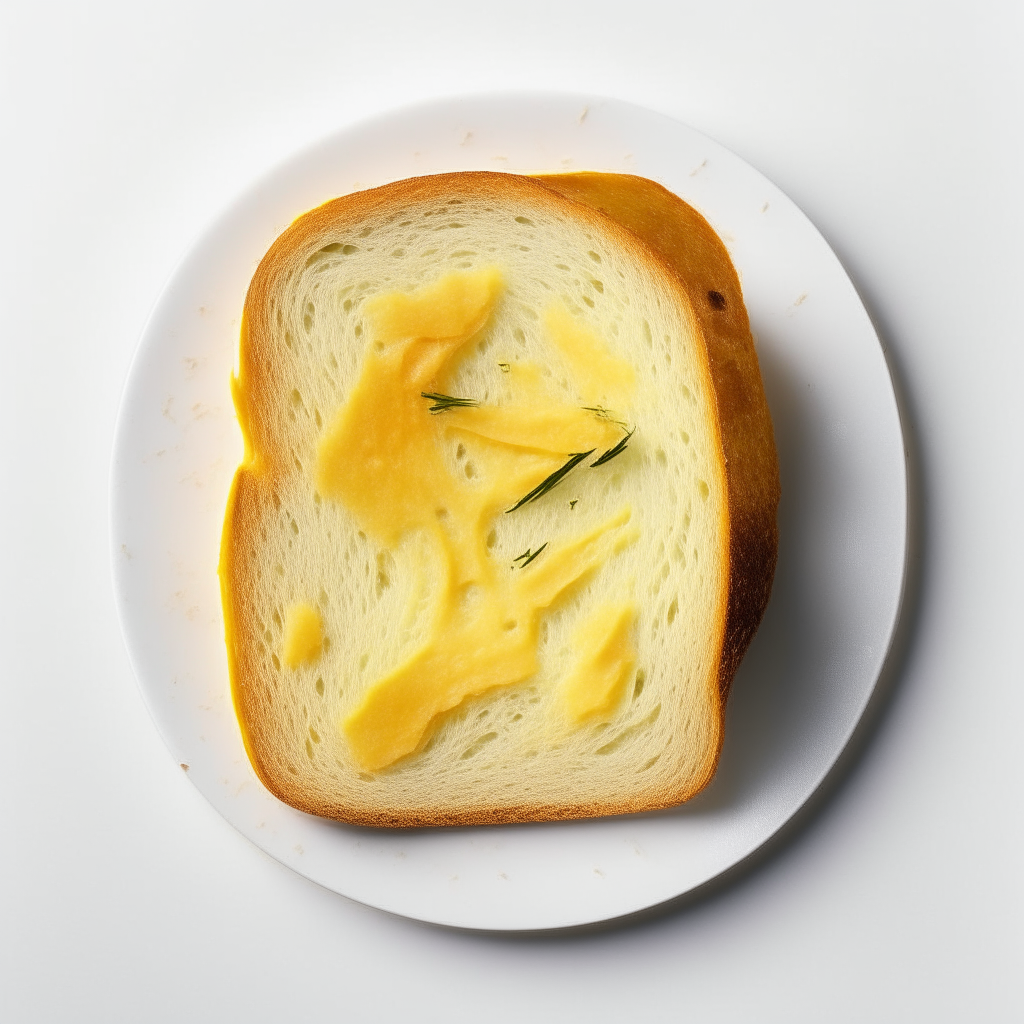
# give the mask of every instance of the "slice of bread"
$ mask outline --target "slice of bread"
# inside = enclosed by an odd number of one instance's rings
[[[481,172],[412,179],[334,200],[299,218],[273,245],[254,276],[245,304],[235,401],[247,448],[228,502],[220,566],[233,697],[247,751],[259,778],[282,800],[305,811],[354,823],[390,826],[488,823],[585,817],[666,807],[689,799],[711,779],[719,756],[725,694],[767,602],[775,562],[778,479],[772,431],[738,280],[723,245],[701,216],[659,186],[638,177],[595,174],[528,177]]]

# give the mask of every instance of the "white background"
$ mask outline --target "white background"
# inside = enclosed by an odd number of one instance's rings
[[[1023,886],[1021,621],[1024,341],[1021,320],[1024,154],[1024,25],[1019,4],[532,2],[504,7],[475,3],[178,3],[5,6],[0,13],[3,231],[0,238],[3,530],[0,779],[0,1021],[975,1021],[1022,1021]],[[567,935],[509,936],[456,933],[387,917],[320,890],[259,853],[215,814],[165,751],[137,692],[114,614],[107,535],[109,460],[120,390],[143,322],[176,262],[205,225],[245,185],[290,152],[355,119],[425,97],[510,88],[560,89],[618,96],[682,119],[726,145],[771,177],[809,214],[844,261],[886,345],[907,426],[914,500],[914,553],[904,625],[873,719],[822,800],[750,867],[700,897],[632,923]]]

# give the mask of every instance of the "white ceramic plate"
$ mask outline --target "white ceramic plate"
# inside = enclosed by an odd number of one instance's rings
[[[691,890],[739,862],[771,837],[813,793],[848,741],[878,678],[898,618],[906,544],[906,479],[898,410],[880,345],[851,283],[828,245],[791,201],[743,161],[693,130],[658,114],[617,101],[560,95],[520,95],[449,100],[408,109],[347,129],[291,159],[244,194],[201,239],[177,270],[151,317],[130,371],[118,425],[112,475],[112,538],[116,585],[126,642],[146,701],[167,745],[203,794],[237,829],[272,856],[327,888],[363,903],[424,921],[481,929],[539,929],[595,922],[637,911]],[[349,827],[311,817],[282,804],[260,786],[246,759],[231,706],[216,567],[225,499],[243,449],[228,390],[245,290],[260,257],[296,215],[334,196],[403,177],[456,169],[628,171],[656,179],[700,209],[725,240],[741,275],[776,431],[782,476],[781,548],[772,602],[733,687],[721,766],[712,785],[692,803],[671,812],[548,825],[394,831]]]

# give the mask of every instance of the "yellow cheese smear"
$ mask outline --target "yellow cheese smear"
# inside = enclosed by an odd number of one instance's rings
[[[633,604],[604,604],[580,628],[575,637],[577,649],[589,652],[560,689],[563,705],[570,719],[575,723],[614,712],[622,698],[627,681],[635,666],[636,654],[632,641],[632,633],[637,611]]]
[[[548,548],[526,568],[514,569],[490,556],[485,539],[492,521],[562,465],[571,453],[612,447],[623,431],[607,419],[526,388],[525,401],[500,406],[452,408],[432,415],[423,393],[448,394],[448,382],[467,343],[482,329],[500,298],[503,278],[496,268],[451,274],[416,292],[381,295],[365,304],[372,330],[361,373],[348,399],[320,440],[315,481],[320,494],[344,503],[366,533],[388,548],[415,530],[439,551],[446,574],[425,646],[369,688],[343,725],[354,757],[366,771],[384,768],[419,748],[437,716],[490,689],[523,681],[536,672],[539,618],[637,536],[627,507],[587,535]],[[453,473],[442,456],[443,442],[455,435],[467,450],[473,473]]]
[[[320,656],[323,642],[322,620],[317,610],[308,604],[302,603],[290,607],[286,614],[282,655],[284,663],[293,670],[302,664],[316,660]]]
[[[544,323],[549,336],[566,361],[576,379],[582,397],[590,404],[606,404],[621,411],[630,401],[635,391],[635,371],[629,363],[611,354],[599,337],[575,320],[562,305],[553,305],[545,312]]]

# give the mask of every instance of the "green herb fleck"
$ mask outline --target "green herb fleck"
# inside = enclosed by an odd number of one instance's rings
[[[531,551],[528,547],[527,551],[513,560],[516,563],[523,563],[518,567],[522,568],[530,564],[548,546],[548,542],[546,542],[535,551]]]
[[[573,499],[569,501],[569,506],[571,510],[574,509],[575,505],[578,501],[578,499]]]
[[[499,362],[498,365],[503,373],[509,373],[511,369],[510,363],[506,362]]]
[[[565,464],[545,479],[535,488],[516,503],[512,508],[508,509],[505,513],[511,513],[526,504],[534,501],[546,494],[554,487],[576,466],[592,454],[597,449],[592,449],[587,452],[572,454]]]
[[[616,418],[611,410],[601,406],[583,407],[584,411],[589,411],[601,418],[620,426],[625,430],[629,426],[623,421]]]
[[[590,469],[604,464],[623,452],[627,448],[627,443],[634,433],[636,428],[632,429],[612,448],[601,455],[595,462],[591,464]]]
[[[438,393],[433,393],[421,392],[421,396],[433,402],[429,410],[432,413],[437,413],[445,411],[451,408],[472,407],[476,407],[480,404],[478,400],[467,398],[455,397]]]

